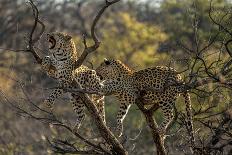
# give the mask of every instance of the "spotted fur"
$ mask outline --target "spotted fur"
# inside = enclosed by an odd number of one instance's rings
[[[184,97],[186,105],[188,128],[190,129],[192,141],[194,141],[193,132],[192,134],[193,129],[191,107],[190,98],[190,94],[187,92],[183,92],[183,86],[177,85],[177,83],[183,82],[180,75],[172,68],[164,66],[158,66],[137,71],[133,71],[119,60],[109,60],[105,59],[103,63],[96,69],[97,74],[102,78],[104,86],[102,91],[106,94],[111,95],[115,95],[119,99],[120,103],[120,109],[117,115],[117,128],[121,136],[123,127],[122,123],[124,119],[131,104],[134,104],[139,91],[143,90],[148,90],[152,88],[158,91],[146,91],[142,97],[145,104],[158,104],[162,111],[164,116],[164,120],[159,126],[159,133],[164,134],[168,126],[173,118],[173,110],[176,99],[181,93]],[[168,86],[166,85],[172,83],[172,86]]]
[[[73,88],[72,84],[74,79],[78,83],[79,83],[82,88],[94,91],[98,91],[102,86],[99,78],[96,74],[96,72],[83,65],[76,69],[73,67],[75,62],[77,58],[77,54],[74,42],[73,43],[72,37],[66,34],[58,32],[54,32],[47,35],[47,40],[49,41],[50,45],[49,49],[50,55],[43,58],[42,63],[42,69],[45,70],[48,75],[58,80],[58,88],[54,89],[47,99],[44,101],[44,105],[49,108],[52,109],[56,98],[60,96],[66,92],[63,88]],[[69,96],[74,110],[77,114],[76,128],[80,128],[79,127],[85,116],[84,109],[85,108],[84,103],[78,95],[78,93],[72,94],[70,92]],[[104,104],[104,96],[98,95],[89,95],[98,108],[100,114],[105,121]],[[52,64],[55,68],[55,70],[50,67]]]

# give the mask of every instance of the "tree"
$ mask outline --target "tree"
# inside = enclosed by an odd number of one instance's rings
[[[179,48],[186,53],[186,59],[179,59],[184,65],[178,65],[182,68],[178,69],[185,77],[185,83],[167,83],[167,90],[170,85],[183,85],[187,91],[192,92],[194,107],[194,123],[196,127],[196,144],[192,147],[196,154],[218,154],[225,152],[231,152],[231,102],[229,94],[231,94],[231,56],[230,45],[231,41],[230,22],[231,13],[227,10],[222,10],[222,14],[218,14],[214,9],[212,1],[207,14],[215,31],[210,35],[204,36],[198,28],[198,13],[194,12],[193,20],[194,26],[188,23],[182,27],[192,28],[190,37],[184,33],[180,36],[191,38],[179,43]],[[98,132],[91,132],[91,134],[77,132],[72,130],[71,126],[65,117],[45,111],[39,108],[37,101],[33,95],[29,96],[33,92],[28,93],[33,87],[29,89],[25,87],[25,82],[15,80],[19,87],[16,87],[20,97],[12,99],[1,93],[1,99],[13,107],[16,112],[22,116],[49,123],[53,131],[53,139],[48,138],[47,140],[53,151],[58,153],[83,154],[127,154],[131,147],[127,147],[128,138],[118,139],[102,121],[95,107],[86,94],[91,93],[98,93],[79,89],[79,88],[70,91],[77,93],[83,98],[92,119],[95,123]],[[141,52],[145,53],[145,57],[140,65],[144,67],[152,64],[152,59],[146,55],[159,54],[153,51],[159,47],[157,41],[161,42],[168,39],[167,34],[163,33],[160,28],[143,22],[137,19],[130,13],[121,12],[114,15],[109,16],[105,22],[101,26],[109,27],[101,31],[102,42],[101,44],[95,33],[97,23],[107,7],[119,1],[106,1],[97,15],[91,27],[91,33],[88,33],[83,23],[81,25],[86,34],[83,41],[84,45],[84,49],[82,54],[78,60],[75,67],[80,66],[89,54],[94,55],[97,49],[102,54],[108,48],[107,53],[113,57],[119,56],[121,54],[129,59],[128,63],[136,63],[135,57],[141,56]],[[155,143],[157,154],[165,154],[165,149],[170,152],[176,149],[184,150],[187,154],[190,153],[188,140],[184,131],[186,125],[185,116],[180,109],[176,108],[176,116],[174,122],[174,126],[170,132],[172,138],[167,138],[166,142],[171,141],[175,147],[165,146],[161,136],[158,134],[155,120],[152,113],[159,108],[155,105],[150,109],[145,109],[139,97],[136,105],[145,117],[147,124],[151,130],[148,138],[152,138]],[[37,8],[31,0],[30,2],[33,12],[33,21],[32,29],[27,41],[28,48],[24,49],[14,50],[13,51],[20,52],[25,51],[33,54],[39,64],[41,59],[37,52],[37,45],[43,32],[44,25],[42,21],[39,17]],[[207,43],[199,44],[199,36],[205,38],[209,37]],[[156,33],[156,37],[147,34]],[[118,35],[119,31],[126,35]],[[93,39],[93,44],[87,39]],[[209,134],[206,139],[204,134]],[[113,44],[111,38],[115,38]],[[115,53],[110,52],[115,49]],[[171,61],[168,65],[173,65]],[[171,37],[175,36],[169,33]],[[85,18],[79,17],[80,20]],[[57,127],[56,131],[53,126]],[[117,19],[113,21],[109,19]],[[111,46],[114,48],[107,47]]]

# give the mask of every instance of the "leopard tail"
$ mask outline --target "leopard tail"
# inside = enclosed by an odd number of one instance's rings
[[[182,94],[184,98],[186,106],[186,113],[187,117],[186,118],[187,126],[187,130],[189,134],[190,138],[190,141],[193,148],[195,145],[195,141],[193,127],[193,122],[192,113],[192,109],[190,97],[189,91],[188,93],[187,91]]]

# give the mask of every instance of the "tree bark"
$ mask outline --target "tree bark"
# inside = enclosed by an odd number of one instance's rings
[[[166,155],[166,153],[164,145],[164,141],[163,137],[159,134],[157,128],[158,130],[158,126],[154,118],[153,117],[154,110],[155,112],[159,107],[158,105],[154,105],[153,107],[148,110],[144,108],[144,105],[142,100],[140,96],[136,101],[136,103],[139,108],[142,112],[146,119],[147,124],[150,128],[152,135],[153,140],[156,146],[156,149],[157,155]]]

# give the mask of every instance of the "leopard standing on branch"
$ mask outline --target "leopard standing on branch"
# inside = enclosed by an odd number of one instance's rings
[[[173,110],[175,102],[178,96],[182,94],[185,100],[187,116],[187,127],[190,134],[191,139],[191,143],[194,144],[193,128],[190,97],[190,94],[183,89],[183,85],[177,85],[177,83],[183,83],[181,77],[173,68],[164,66],[159,66],[138,71],[134,71],[118,60],[109,60],[105,59],[103,63],[96,69],[97,74],[102,80],[106,80],[103,82],[104,86],[102,92],[108,95],[115,95],[119,99],[120,103],[120,109],[117,115],[117,129],[119,133],[119,136],[121,136],[123,130],[123,126],[122,124],[125,117],[131,104],[134,104],[140,90],[145,90],[148,88],[153,88],[158,91],[151,91],[147,90],[142,97],[143,103],[152,104],[158,104],[162,111],[164,116],[164,120],[159,127],[158,130],[161,135],[164,135],[168,126],[173,118]],[[173,84],[166,88],[166,84]]]
[[[77,53],[74,42],[72,39],[72,37],[66,34],[58,32],[55,32],[47,34],[47,39],[50,45],[49,48],[50,55],[43,58],[42,63],[42,69],[51,77],[57,79],[59,83],[57,88],[52,91],[48,98],[44,101],[44,105],[52,110],[55,99],[65,93],[65,89],[72,89],[73,79],[80,85],[82,89],[86,89],[94,91],[98,91],[102,86],[100,82],[100,78],[96,74],[96,72],[83,65],[76,69],[74,69],[74,64],[77,59]],[[85,115],[84,110],[84,101],[82,101],[80,97],[78,99],[78,93],[70,93],[70,100],[72,104],[74,110],[77,114],[77,121],[75,127],[76,129],[80,127],[81,123],[84,119]],[[104,96],[100,95],[91,95],[92,100],[96,105],[103,120],[105,123],[104,100]],[[55,69],[51,67],[52,65]]]

